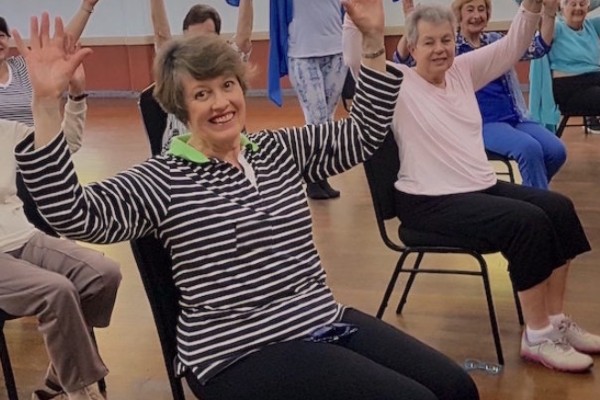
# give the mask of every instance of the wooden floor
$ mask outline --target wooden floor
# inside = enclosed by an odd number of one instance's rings
[[[388,250],[379,239],[363,169],[359,167],[331,180],[334,187],[341,190],[342,198],[331,201],[312,201],[315,238],[333,291],[340,301],[372,314],[376,310],[396,260],[396,254]],[[97,333],[101,353],[111,372],[107,379],[110,400],[141,399],[165,400],[171,398],[160,349],[149,307],[128,244],[123,243],[109,246],[94,246],[121,263],[124,276],[111,326]],[[386,321],[406,331],[462,363],[467,357],[494,362],[495,354],[480,280],[472,277],[423,276],[418,278],[402,316],[397,316],[389,309],[385,316]],[[574,375],[559,373],[521,361],[518,354],[521,329],[518,323],[505,263],[500,256],[490,256],[492,287],[506,360],[505,370],[499,375],[488,375],[482,372],[472,372],[484,400],[575,400],[600,398],[600,364],[589,374]],[[553,181],[552,187],[573,199],[595,250],[575,260],[569,282],[567,311],[591,331],[600,332],[600,271],[598,263],[600,244],[600,135],[585,137],[580,128],[568,128],[564,136],[569,155],[567,163]],[[104,178],[145,159],[150,152],[134,100],[105,100],[91,99],[89,120],[83,147],[75,158],[81,182],[87,182]],[[26,399],[41,380],[47,363],[44,347],[34,319],[21,319],[7,323],[5,330],[21,398]],[[263,99],[250,98],[248,129],[302,124],[303,118],[295,100],[288,97],[284,108],[278,109]],[[464,258],[441,257],[436,260],[451,265],[466,262]],[[0,378],[0,399],[5,399],[4,382]]]

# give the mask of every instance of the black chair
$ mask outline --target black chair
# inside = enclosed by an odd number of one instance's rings
[[[8,400],[18,400],[17,392],[11,363],[4,333],[4,327],[5,321],[16,318],[8,314],[0,309],[0,363],[1,363],[3,372],[5,385],[8,396]]]
[[[397,172],[399,168],[398,150],[393,134],[389,133],[381,147],[364,165],[365,171],[373,202],[379,232],[386,246],[400,255],[377,313],[378,318],[382,317],[397,281],[400,273],[408,273],[409,277],[396,312],[400,314],[407,300],[409,292],[417,274],[422,273],[470,275],[481,277],[483,283],[493,337],[499,364],[504,364],[504,360],[490,286],[487,263],[481,255],[498,251],[488,244],[480,241],[436,235],[405,228],[400,225],[399,234],[402,243],[391,239],[387,232],[385,221],[397,218],[394,193],[394,183],[397,179]],[[426,253],[458,254],[469,255],[477,261],[480,270],[436,268],[421,268],[421,263]],[[417,255],[413,268],[404,268],[404,264],[408,256],[413,253]],[[521,308],[516,292],[512,290],[516,302],[519,321],[523,325]]]
[[[344,109],[348,112],[350,112],[353,97],[355,93],[355,81],[350,70],[348,70],[345,80],[341,95],[341,99]]]
[[[593,117],[597,115],[589,115],[589,113],[584,113],[576,111],[568,111],[570,112],[561,113],[561,119],[556,131],[556,135],[560,138],[563,135],[565,128],[569,127],[580,126],[584,127],[584,132],[586,135],[589,134],[586,117]],[[581,122],[576,123],[572,124],[568,124],[568,122],[571,117],[581,117]]]
[[[181,378],[176,376],[174,363],[177,352],[176,328],[179,311],[178,299],[180,294],[174,283],[172,275],[172,263],[169,255],[158,239],[149,236],[130,241],[132,250],[151,308],[158,333],[171,390],[174,400],[185,400]]]
[[[494,162],[498,162],[503,164],[503,171],[496,171],[496,175],[501,176],[506,176],[509,183],[516,183],[515,173],[514,175],[513,165],[510,158],[506,157],[494,152],[486,150],[486,154],[489,161]]]
[[[51,236],[57,237],[59,236],[56,232],[41,215],[34,200],[28,190],[23,180],[21,173],[18,172],[16,176],[17,194],[20,199],[23,203],[23,209],[28,220],[38,229]]]
[[[154,83],[143,90],[140,94],[138,102],[144,125],[147,133],[152,155],[160,154],[162,150],[162,145],[163,135],[167,125],[167,114],[153,96]]]

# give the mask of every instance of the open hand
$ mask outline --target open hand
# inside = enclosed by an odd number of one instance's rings
[[[71,52],[72,45],[70,37],[65,34],[63,23],[60,17],[55,18],[55,32],[53,37],[50,36],[50,22],[48,13],[43,13],[41,17],[41,25],[37,17],[32,17],[30,21],[30,49],[26,46],[18,31],[12,31],[18,49],[25,59],[35,99],[55,99],[60,97],[65,90],[75,71],[85,57],[91,53],[91,49],[78,49]]]
[[[364,36],[383,36],[385,20],[382,0],[342,0],[342,3],[346,11],[351,19]]]

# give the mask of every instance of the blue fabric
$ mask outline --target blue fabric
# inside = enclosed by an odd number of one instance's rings
[[[288,74],[287,56],[288,50],[288,27],[293,18],[293,0],[270,0],[270,34],[267,89],[269,99],[279,106],[282,106],[282,99],[280,82],[280,78]]]
[[[566,160],[566,148],[559,138],[536,122],[530,121],[519,122],[514,121],[509,123],[503,122],[496,122],[483,124],[483,136],[485,148],[491,151],[517,161],[523,181],[523,185],[546,189],[550,180],[558,171]]]
[[[555,132],[560,119],[560,113],[557,106],[554,101],[552,86],[552,76],[548,56],[543,57],[531,61],[529,77],[530,82],[529,101],[531,118],[540,123],[553,132]]]
[[[227,4],[232,5],[230,6],[238,7],[239,5],[240,0],[225,0]]]

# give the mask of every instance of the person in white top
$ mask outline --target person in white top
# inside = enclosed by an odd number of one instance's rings
[[[37,316],[40,331],[44,338],[50,362],[44,385],[33,393],[32,399],[46,400],[66,392],[70,400],[101,399],[95,383],[109,373],[99,355],[90,333],[94,327],[105,327],[109,324],[118,288],[121,278],[119,265],[96,250],[82,247],[70,240],[55,238],[36,229],[26,218],[21,201],[17,195],[16,180],[16,161],[14,155],[14,146],[35,129],[21,122],[0,119],[0,236],[0,309],[13,316]],[[80,148],[87,106],[84,99],[74,100],[85,89],[85,74],[81,65],[70,81],[67,101],[62,125],[71,151],[75,151]]]
[[[196,4],[190,8],[183,20],[182,29],[184,35],[221,34],[221,18],[217,10],[207,4]],[[229,44],[238,51],[242,60],[246,63],[250,56],[252,48],[251,36],[253,27],[253,0],[239,0],[239,11],[236,32]],[[153,24],[155,49],[158,50],[171,39],[172,35],[165,7],[164,0],[150,0],[152,25]],[[166,126],[162,141],[163,145],[163,153],[168,151],[172,138],[188,132],[188,127],[172,114],[168,114]]]
[[[347,70],[342,54],[342,14],[339,0],[293,0],[293,18],[288,27],[288,55],[289,77],[298,97],[307,124],[318,124],[332,121],[336,107],[340,99]],[[336,198],[340,196],[340,192],[332,188],[326,178],[316,182],[308,181],[306,191],[309,198],[316,199],[325,199]]]
[[[542,11],[541,0],[524,0],[506,36],[492,44],[455,57],[455,18],[450,8],[439,6],[419,6],[406,18],[406,31],[409,50],[416,63],[414,68],[398,64],[405,77],[397,102],[392,129],[399,150],[400,168],[396,184],[396,211],[403,227],[448,236],[478,239],[501,251],[508,261],[510,276],[521,301],[526,326],[521,343],[521,356],[554,369],[575,372],[589,370],[594,361],[587,353],[600,352],[600,337],[580,329],[563,311],[568,269],[574,257],[591,249],[571,200],[566,197],[550,191],[497,181],[495,174],[486,158],[482,136],[482,119],[479,113],[475,92],[511,68],[523,54],[531,42]],[[348,18],[344,27],[344,52],[348,63],[353,70],[357,67],[360,51],[360,34]],[[543,0],[548,9],[555,10],[557,0]]]

